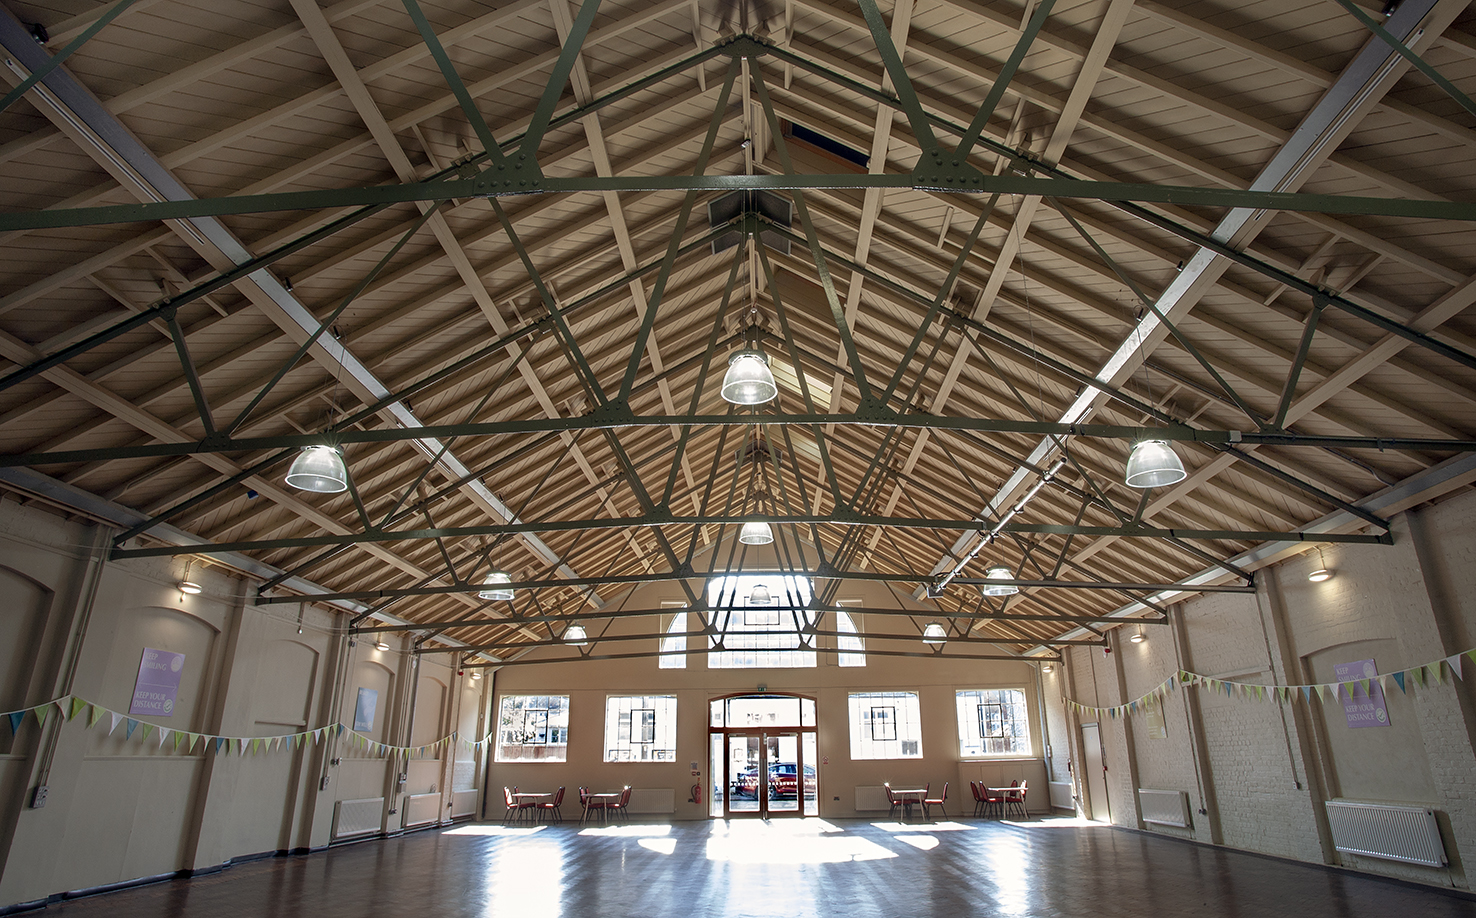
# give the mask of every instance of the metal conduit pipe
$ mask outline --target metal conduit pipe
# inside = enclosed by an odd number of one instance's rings
[[[997,520],[989,530],[984,531],[978,542],[951,569],[928,588],[928,595],[934,598],[941,596],[943,591],[949,584],[985,547],[992,543],[1015,516],[1022,512],[1033,497],[1059,473],[1066,463],[1066,458],[1062,457],[1057,459],[1041,478],[1018,500],[1011,509]]]

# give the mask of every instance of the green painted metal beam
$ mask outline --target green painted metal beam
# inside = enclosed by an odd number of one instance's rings
[[[787,425],[890,426],[905,428],[1138,440],[1146,433],[1144,427],[1094,424],[1078,424],[888,412],[818,414],[636,415],[619,405],[578,417],[564,418],[534,418],[496,422],[442,424],[415,428],[376,429],[244,438],[218,436],[190,442],[163,443],[0,456],[0,467],[34,466],[128,459],[297,448],[312,445],[399,442],[432,437],[494,436],[543,433],[551,431],[612,430],[643,427],[698,426],[774,427]],[[1282,431],[1236,431],[1202,430],[1179,425],[1152,429],[1154,438],[1219,446],[1230,444],[1378,450],[1399,449],[1433,452],[1476,452],[1476,440],[1393,437],[1359,437],[1301,434]]]
[[[977,519],[943,519],[877,515],[840,510],[827,515],[799,514],[716,514],[709,516],[652,515],[540,521],[468,526],[386,530],[375,529],[359,533],[295,537],[188,545],[168,545],[113,549],[113,559],[278,550],[353,544],[384,543],[443,538],[461,538],[525,533],[580,532],[666,526],[738,525],[759,519],[773,525],[792,524],[958,531],[975,531],[985,524]],[[1298,541],[1310,543],[1392,544],[1389,534],[1290,532],[1267,530],[1208,529],[1152,527],[1134,523],[1118,526],[1098,526],[1010,522],[1000,532],[1046,535],[1081,535],[1099,537],[1249,541]],[[434,592],[471,592],[475,585]]]

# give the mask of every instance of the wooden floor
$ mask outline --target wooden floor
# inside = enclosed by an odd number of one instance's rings
[[[1096,826],[1044,822],[1023,826],[968,820],[917,824],[808,820],[596,827],[469,825],[337,848],[326,853],[245,863],[215,875],[169,882],[54,904],[43,914],[56,916],[229,918],[307,916],[318,918],[501,916],[509,918],[707,918],[711,916],[844,916],[850,918],[909,916],[1107,916],[1280,918],[1388,918],[1392,916],[1476,916],[1476,902],[1432,890]]]

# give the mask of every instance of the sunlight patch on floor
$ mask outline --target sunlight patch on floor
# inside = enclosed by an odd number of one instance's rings
[[[645,849],[664,855],[672,855],[675,851],[677,840],[673,838],[641,838],[638,842],[639,846]]]
[[[579,831],[579,836],[602,837],[656,837],[669,835],[673,828],[669,825],[620,825],[622,826],[588,827]]]
[[[931,850],[937,847],[940,843],[938,839],[934,836],[928,835],[894,835],[893,839],[907,844],[924,851]]]
[[[838,863],[868,861],[895,858],[899,855],[867,839],[850,836],[776,836],[769,838],[727,836],[713,838],[708,842],[707,855],[708,860],[745,864],[771,864],[782,865]]]

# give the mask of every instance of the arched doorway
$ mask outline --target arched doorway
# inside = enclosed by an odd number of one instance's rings
[[[763,818],[818,815],[818,784],[815,700],[806,696],[777,693],[729,695],[710,700],[710,773],[714,784],[709,814],[715,818]]]

